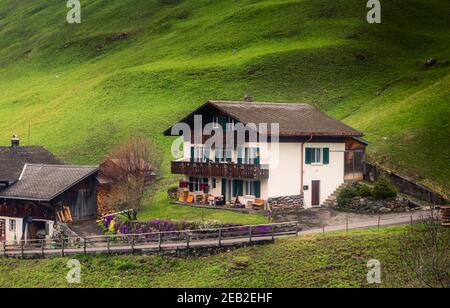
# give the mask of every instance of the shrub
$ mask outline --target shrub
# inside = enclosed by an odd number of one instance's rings
[[[376,182],[373,191],[373,197],[378,200],[382,199],[386,199],[393,198],[397,196],[397,192],[395,188],[389,180],[385,177],[380,177]]]
[[[367,185],[361,184],[363,185],[359,185],[357,189],[357,194],[362,197],[371,197],[373,196],[373,192],[372,188]]]
[[[337,198],[338,205],[341,207],[343,207],[349,204],[352,199],[357,196],[358,196],[357,191],[357,189],[350,187],[346,187],[348,188],[344,188],[339,194]]]

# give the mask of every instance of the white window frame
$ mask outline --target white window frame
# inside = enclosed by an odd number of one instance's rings
[[[312,148],[312,152],[311,163],[313,165],[322,165],[323,163],[323,148]],[[319,160],[317,160],[317,155],[319,158]]]
[[[9,232],[16,232],[17,226],[17,221],[14,219],[10,219],[9,222]]]

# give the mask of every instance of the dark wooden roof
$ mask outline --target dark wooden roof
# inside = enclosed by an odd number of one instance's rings
[[[26,164],[22,171],[18,181],[4,190],[0,192],[0,198],[5,199],[14,199],[40,201],[50,201],[85,179],[97,172],[99,168],[95,166],[67,166]]]
[[[0,147],[0,181],[5,182],[12,183],[18,180],[25,164],[37,164],[60,165],[64,165],[63,161],[44,148],[36,146],[24,147],[18,146],[20,147]]]
[[[179,122],[191,122],[193,115],[199,114],[212,107],[222,112],[227,114],[239,122],[246,124],[253,123],[257,124],[264,123],[279,123],[280,129],[280,136],[291,136],[295,137],[299,136],[303,137],[308,136],[347,137],[363,137],[362,133],[331,117],[312,106],[307,104],[297,103],[279,103],[257,102],[213,101],[209,101]],[[171,127],[163,133],[169,137],[171,134]]]

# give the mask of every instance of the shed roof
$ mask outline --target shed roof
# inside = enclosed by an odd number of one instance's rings
[[[9,199],[31,200],[38,201],[50,201],[93,174],[94,174],[100,169],[95,166],[44,165],[32,164],[26,164],[23,169],[18,181],[4,190],[0,192],[0,198]]]
[[[25,164],[37,164],[58,165],[62,165],[65,163],[43,147],[35,146],[20,146],[16,147],[0,147],[0,181],[12,183],[18,180]]]

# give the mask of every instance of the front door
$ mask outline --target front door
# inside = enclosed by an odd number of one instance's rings
[[[320,181],[312,181],[312,206],[320,206]]]
[[[4,219],[0,219],[0,241],[5,241],[6,239],[6,221]]]

